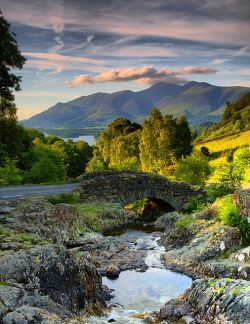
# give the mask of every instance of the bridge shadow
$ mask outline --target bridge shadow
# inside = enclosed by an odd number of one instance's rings
[[[153,197],[149,197],[151,198],[147,198],[144,204],[143,208],[141,212],[141,220],[144,222],[154,222],[157,218],[163,214],[177,210],[172,206],[172,205],[165,201],[161,199]]]

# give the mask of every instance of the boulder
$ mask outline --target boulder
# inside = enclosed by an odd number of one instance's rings
[[[250,224],[250,188],[245,188],[247,189],[241,189],[236,191],[235,196],[236,205],[238,209],[240,214],[245,217],[248,218]]]
[[[98,274],[96,269],[90,262],[80,258],[74,253],[67,250],[62,246],[58,245],[49,245],[45,246],[37,246],[26,251],[15,252],[4,255],[0,260],[0,280],[3,284],[0,288],[0,303],[1,315],[3,318],[6,312],[14,311],[21,306],[28,305],[34,307],[38,307],[63,317],[74,314],[82,309],[92,308],[100,312],[105,305],[104,297],[102,294],[102,288],[101,279]]]
[[[121,270],[117,267],[113,265],[109,265],[111,266],[108,266],[106,270],[106,274],[107,278],[112,279],[117,279],[119,277]]]
[[[236,280],[225,278],[221,279],[205,279],[195,280],[190,288],[184,294],[177,298],[168,302],[160,311],[160,320],[178,321],[187,323],[186,318],[191,323],[249,323],[250,305],[250,282],[243,280]]]

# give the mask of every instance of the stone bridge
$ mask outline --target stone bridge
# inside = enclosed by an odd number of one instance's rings
[[[180,182],[174,182],[158,175],[148,173],[133,171],[104,171],[102,172],[96,172],[85,174],[82,177],[78,191],[80,192],[80,200],[84,201],[88,200],[117,202],[124,206],[131,202],[144,198],[151,198],[161,200],[172,206],[176,210],[180,210],[190,197],[199,196],[202,194],[201,190],[195,189],[186,183]]]

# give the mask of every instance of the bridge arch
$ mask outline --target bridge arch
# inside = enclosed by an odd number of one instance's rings
[[[180,210],[190,197],[201,195],[201,191],[195,189],[186,183],[180,182],[173,182],[164,177],[154,174],[136,171],[104,171],[100,172],[94,172],[83,175],[80,184],[78,191],[80,192],[80,200],[82,201],[86,200],[115,202],[125,206],[129,203],[144,198],[152,198],[162,200],[169,204],[176,210]]]

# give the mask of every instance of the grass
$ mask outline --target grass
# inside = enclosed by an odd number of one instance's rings
[[[79,194],[78,192],[74,192],[72,193],[64,193],[59,196],[52,196],[48,197],[49,202],[52,204],[57,204],[61,203],[72,204],[79,202]]]
[[[190,215],[186,215],[177,220],[177,222],[175,224],[176,228],[182,229],[187,228],[185,227],[195,222],[196,220],[195,218]]]
[[[249,146],[250,144],[250,130],[226,136],[222,138],[215,139],[210,141],[204,141],[197,144],[195,144],[195,148],[199,150],[202,146],[206,146],[209,150],[212,153],[226,151],[230,149],[239,147],[244,145]]]
[[[86,226],[88,228],[97,232],[102,232],[102,230],[106,227],[104,226],[110,225],[118,219],[120,215],[120,209],[116,207],[115,206],[115,205],[111,203],[101,202],[95,202],[97,203],[91,202],[85,202],[81,204],[77,204],[79,215],[80,220],[82,220]],[[86,231],[86,228],[79,228],[81,233],[82,232]]]

